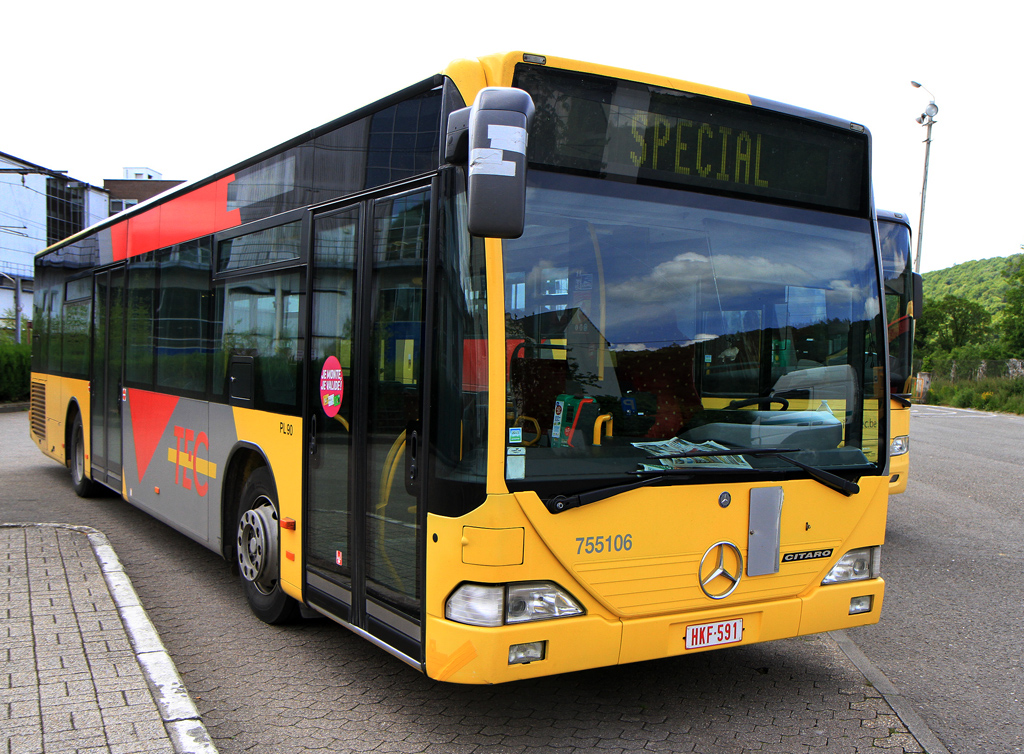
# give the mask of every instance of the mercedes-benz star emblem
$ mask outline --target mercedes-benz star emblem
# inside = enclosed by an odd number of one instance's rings
[[[742,555],[737,546],[728,541],[721,541],[708,548],[701,561],[698,576],[699,585],[706,596],[715,600],[720,600],[730,595],[737,587],[741,579],[743,570]]]

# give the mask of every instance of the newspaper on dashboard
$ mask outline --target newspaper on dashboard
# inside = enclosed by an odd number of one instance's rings
[[[648,471],[689,468],[697,466],[704,468],[751,468],[750,464],[741,455],[702,455],[718,450],[728,450],[727,447],[713,441],[706,441],[702,443],[692,443],[677,437],[662,441],[636,442],[631,445],[657,458],[657,463],[641,463],[641,470]],[[681,455],[694,452],[701,455]]]

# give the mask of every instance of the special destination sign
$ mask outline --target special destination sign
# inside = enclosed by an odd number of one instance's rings
[[[521,64],[517,69],[515,83],[532,94],[536,108],[528,153],[530,164],[599,174],[608,177],[646,183],[679,184],[708,191],[747,194],[793,203],[858,212],[866,209],[868,176],[867,134],[770,110],[631,82]]]

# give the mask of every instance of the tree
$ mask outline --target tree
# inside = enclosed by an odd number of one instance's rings
[[[13,307],[4,311],[0,317],[0,341],[6,341],[15,342],[16,313]],[[29,343],[31,335],[31,320],[22,312],[21,324],[22,328],[21,343]]]
[[[928,301],[925,305],[923,315],[918,325],[918,334],[925,343],[935,349],[947,352],[970,344],[981,344],[990,339],[990,329],[992,316],[981,304],[959,296],[948,295],[941,298]]]
[[[1007,351],[1011,357],[1019,357],[1024,356],[1024,255],[1016,255],[1008,260],[1003,273],[1008,282],[1004,291],[1005,303],[1001,325],[1001,335]]]

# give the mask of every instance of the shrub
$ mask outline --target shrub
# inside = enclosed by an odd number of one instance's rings
[[[976,390],[972,387],[960,387],[955,392],[952,399],[952,406],[960,408],[971,408],[976,406],[980,400]]]
[[[1000,412],[1024,414],[1024,378],[1000,377],[988,377],[976,380],[960,380],[953,382],[943,377],[934,378],[924,402],[935,405],[946,405],[961,408],[974,408]]]
[[[19,401],[27,400],[30,393],[31,348],[28,343],[18,344],[7,341],[0,341],[0,402]]]

